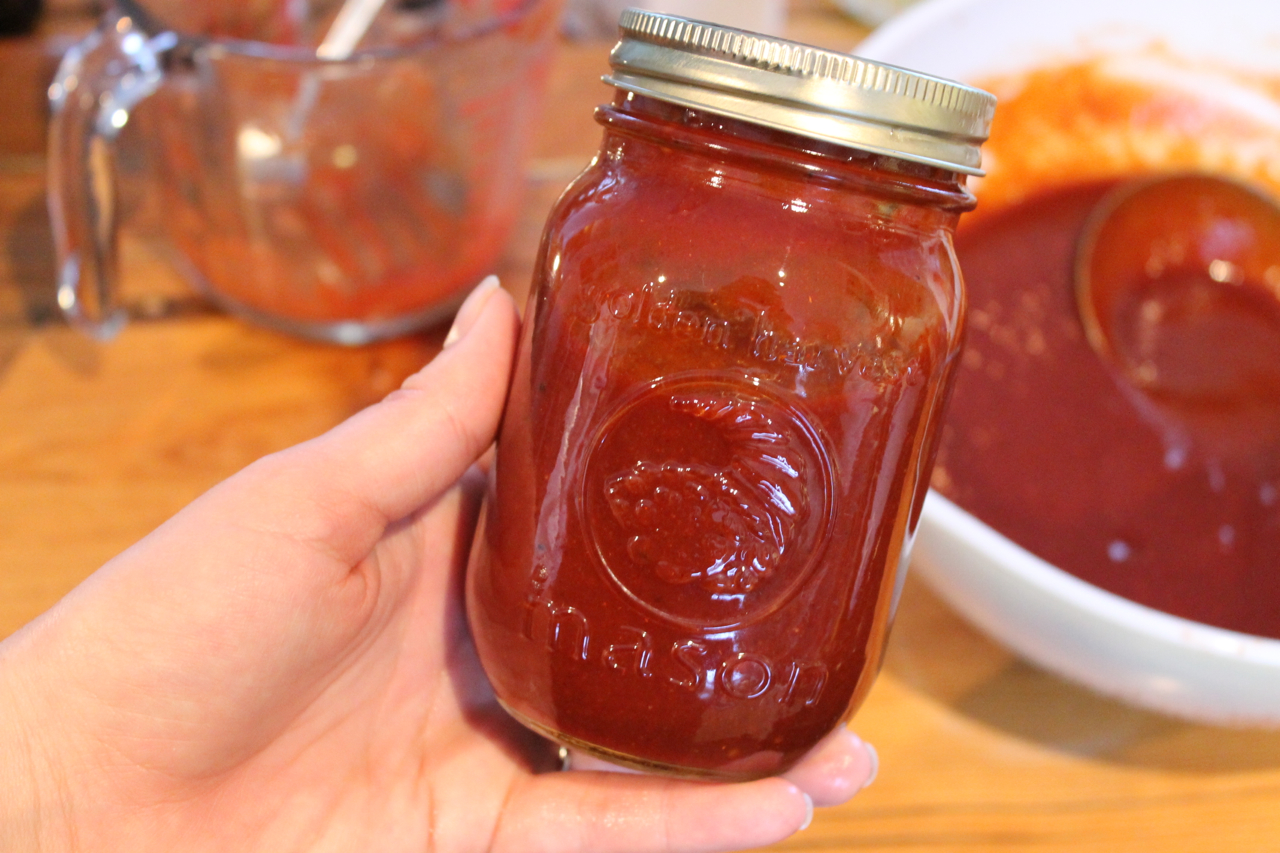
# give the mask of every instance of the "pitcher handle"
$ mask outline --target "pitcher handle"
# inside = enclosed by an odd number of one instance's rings
[[[118,223],[116,141],[136,105],[155,91],[163,79],[162,54],[177,44],[177,35],[167,32],[151,37],[138,30],[128,16],[110,14],[102,25],[65,54],[48,94],[51,108],[48,159],[48,201],[57,259],[57,302],[69,321],[99,340],[111,340],[124,326],[126,312],[118,305]]]

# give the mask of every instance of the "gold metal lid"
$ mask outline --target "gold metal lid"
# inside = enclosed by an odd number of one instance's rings
[[[803,44],[674,16],[627,8],[620,17],[620,39],[609,58],[613,72],[603,80],[626,91],[792,133],[973,175],[981,175],[979,146],[988,136],[996,98],[988,92],[952,81]]]

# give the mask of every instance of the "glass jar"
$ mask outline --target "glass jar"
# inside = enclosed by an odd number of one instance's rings
[[[667,16],[630,11],[612,59],[616,98],[597,112],[605,133],[600,153],[560,200],[547,222],[498,449],[493,487],[467,581],[469,616],[482,663],[501,702],[519,721],[557,741],[621,764],[684,775],[747,779],[781,772],[852,714],[869,689],[881,658],[934,455],[935,438],[961,336],[964,296],[951,242],[959,214],[973,205],[964,176],[973,173],[995,101],[980,91],[850,57]]]

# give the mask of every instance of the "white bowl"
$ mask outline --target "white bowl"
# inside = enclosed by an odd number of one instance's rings
[[[911,564],[959,613],[1022,656],[1098,691],[1144,707],[1203,723],[1280,727],[1280,640],[1223,630],[1145,607],[1078,579],[1040,559],[940,495],[932,492],[926,501]],[[1081,0],[1047,3],[1023,0],[926,0],[876,30],[853,50],[858,55],[972,83],[1026,69],[1133,50],[1158,42],[1179,56],[1280,73],[1280,3],[1275,0]]]

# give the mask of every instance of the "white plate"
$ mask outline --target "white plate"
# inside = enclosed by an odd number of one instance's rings
[[[1232,725],[1280,726],[1280,641],[1223,630],[1147,608],[1082,581],[1040,559],[934,492],[926,502],[911,564],[957,611],[1013,650],[1040,665],[1101,692],[1155,710],[1198,721]],[[853,50],[859,55],[970,83],[994,76],[1079,58],[1127,52],[1160,43],[1179,56],[1280,73],[1280,2],[1273,0],[1077,0],[1050,3],[1025,0],[927,0],[881,26]]]

